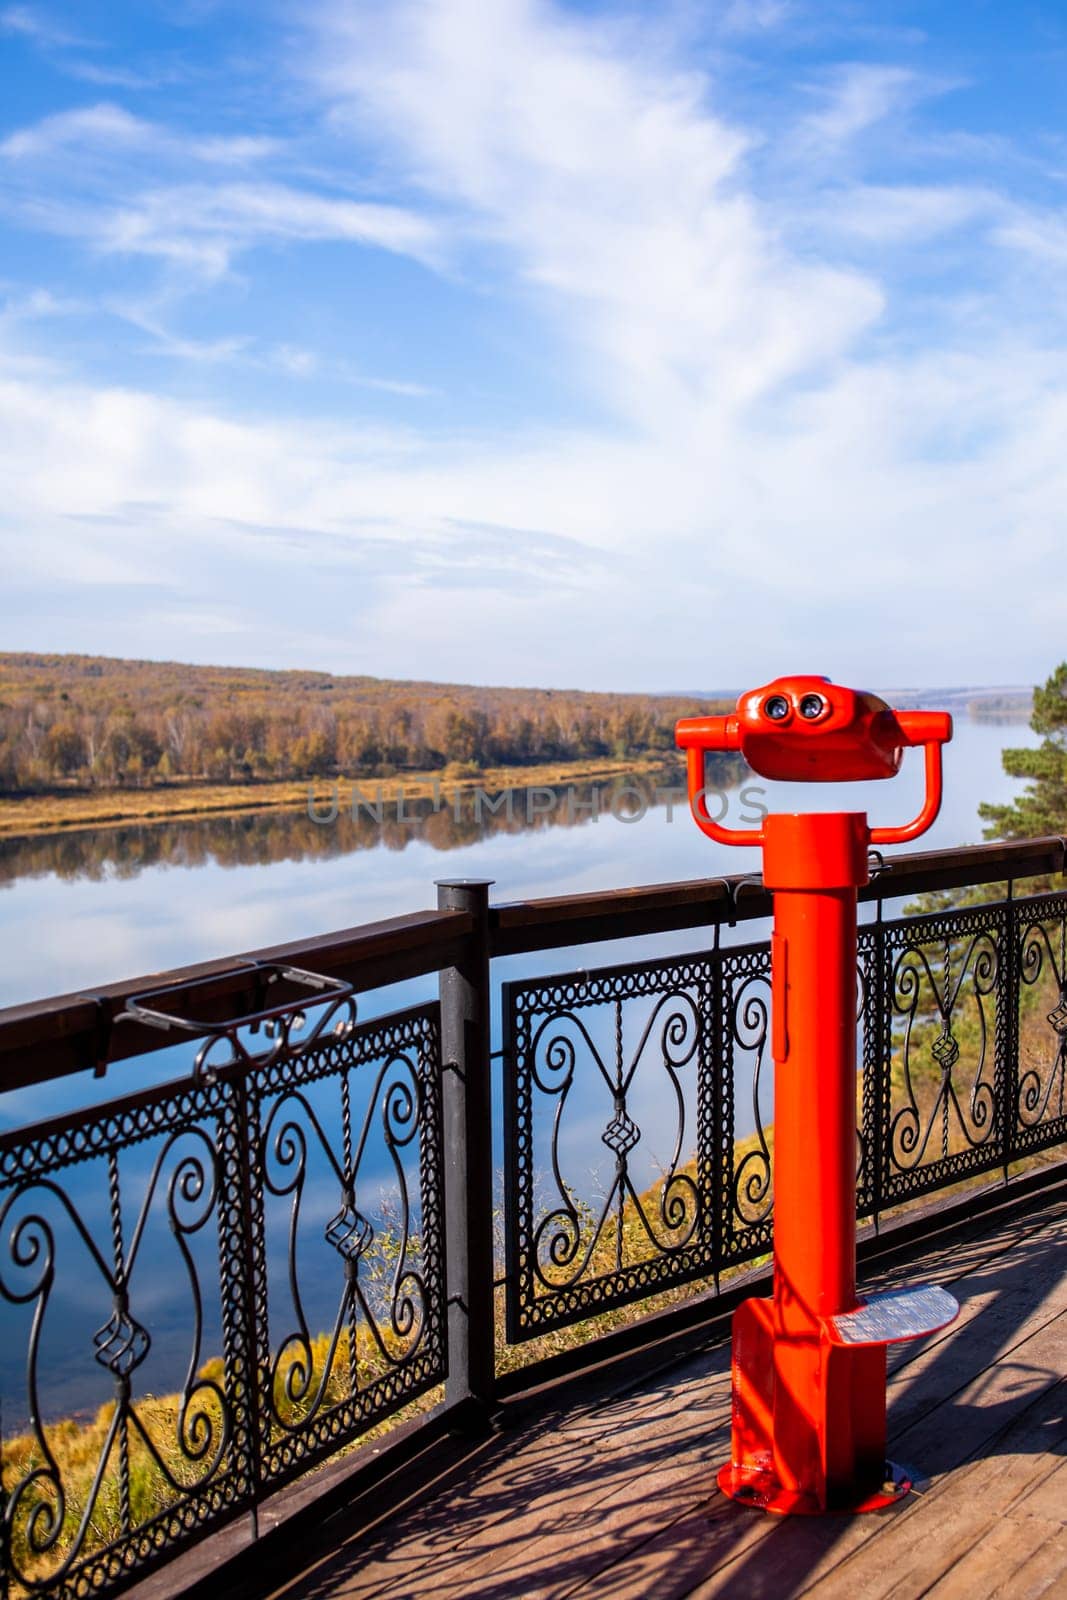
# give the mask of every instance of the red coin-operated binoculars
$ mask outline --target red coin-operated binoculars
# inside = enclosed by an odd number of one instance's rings
[[[868,881],[868,847],[908,842],[932,826],[941,805],[941,748],[953,735],[948,713],[894,711],[875,695],[834,685],[821,676],[784,677],[740,697],[734,715],[687,719],[677,723],[676,740],[687,752],[690,807],[701,830],[719,843],[763,847],[764,884],[775,893],[771,988],[772,1055],[775,1065],[775,1197],[773,1298],[745,1300],[733,1316],[732,1457],[717,1474],[721,1489],[736,1500],[779,1514],[874,1509],[893,1503],[912,1487],[906,1472],[886,1461],[886,1345],[933,1332],[957,1316],[956,1300],[938,1287],[923,1287],[857,1297],[855,1258],[856,1150],[857,888]],[[825,782],[890,778],[898,772],[905,747],[925,751],[926,795],[920,814],[903,826],[870,828],[865,812],[767,815],[758,831],[725,828],[709,816],[704,799],[704,752],[740,752],[756,773],[769,779]]]

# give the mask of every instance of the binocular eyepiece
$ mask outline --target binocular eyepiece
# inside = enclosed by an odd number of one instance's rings
[[[739,698],[734,715],[684,719],[675,728],[680,748],[710,751],[739,751],[755,772],[769,780],[835,782],[889,778],[898,772],[905,747],[946,744],[952,737],[952,717],[942,712],[896,711],[876,695],[834,684],[824,677],[806,675],[780,678]]]

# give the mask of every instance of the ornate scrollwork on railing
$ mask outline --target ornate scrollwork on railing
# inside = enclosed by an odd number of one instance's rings
[[[878,980],[882,929],[880,923],[860,927],[858,934],[857,993],[858,1026],[857,1055],[861,1076],[857,1133],[857,1215],[864,1218],[876,1211],[881,1165],[878,1126],[878,1093],[881,1040]]]
[[[260,1058],[234,1059],[216,1072],[0,1138],[0,1276],[4,1591],[71,1599],[105,1591],[160,1560],[441,1380],[445,1369],[439,1024],[434,1006],[293,1040],[290,1054],[269,1037]],[[275,1230],[272,1203],[288,1208],[287,1225]],[[21,1384],[11,1361],[15,1350],[26,1352]],[[96,1421],[66,1421],[72,1405]]]
[[[284,1003],[217,1024],[164,1009],[196,996],[196,984],[173,984],[137,1001],[139,1024],[207,1038],[190,1079],[0,1137],[0,1392],[2,1493],[0,1594],[92,1599],[126,1584],[344,1446],[444,1379],[446,1362],[440,1016],[435,1004],[359,1025],[351,986],[286,967],[254,967],[239,986],[290,995]],[[768,947],[718,945],[710,952],[504,986],[504,1120],[507,1337],[514,1343],[760,1258],[771,1249],[774,1142]],[[857,1198],[867,1216],[1067,1139],[1067,893],[887,921],[879,914],[859,930],[859,1002],[863,1074]],[[488,1300],[495,1262],[471,1247],[468,1262]],[[457,1205],[485,1204],[486,1162]]]
[[[222,1302],[232,1291],[229,1251],[221,1251],[221,1273],[206,1271],[203,1243],[219,1237],[222,1134],[231,1090],[214,1085],[180,1093],[159,1091],[1,1141],[0,1286],[9,1342],[20,1323],[19,1307],[31,1315],[21,1407],[15,1413],[7,1370],[4,1458],[6,1564],[11,1578],[25,1593],[89,1594],[240,1502],[249,1491],[247,1417],[239,1393],[204,1368],[206,1331],[222,1336]],[[68,1384],[80,1369],[82,1393],[94,1392],[93,1368],[111,1389],[94,1389],[102,1409],[72,1456],[55,1377]],[[159,1326],[161,1273],[170,1287],[167,1310],[182,1306],[184,1355]],[[152,1398],[166,1388],[177,1390],[169,1399]]]
[[[1003,1089],[1009,1033],[1005,992],[1011,964],[1006,960],[1006,914],[1003,907],[992,907],[901,920],[886,925],[883,992],[886,1059],[882,1095],[885,1111],[881,1120],[882,1198],[890,1201],[940,1186],[966,1174],[991,1169],[1004,1159]]]
[[[261,1337],[259,1419],[263,1478],[284,1477],[440,1380],[445,1375],[439,1141],[439,1056],[436,1025],[427,1011],[373,1029],[349,1031],[324,1054],[272,1060],[251,1073],[248,1086],[255,1117],[252,1196],[257,1328]]]
[[[748,947],[728,953],[722,961],[722,1051],[718,1086],[722,1101],[724,1180],[726,1189],[724,1253],[729,1260],[748,1260],[770,1249],[773,1205],[772,1155],[768,1098],[773,1089],[773,1068],[770,1057],[771,995],[769,950],[765,945]]]
[[[735,1262],[750,1261],[771,1251],[773,1226],[773,1106],[774,1066],[770,1052],[772,1005],[770,951],[763,943],[727,952],[721,963],[722,1044],[717,1065],[722,1134],[721,1155],[724,1185],[724,1259]],[[864,1093],[877,1076],[870,1068],[865,1020],[873,956],[862,935],[857,978],[857,1027],[864,1032],[857,1055],[864,1072]],[[862,1125],[857,1128],[857,1192],[861,1208],[867,1196],[866,1139]]]
[[[587,978],[506,985],[505,1014],[509,1038],[505,1117],[509,1337],[517,1341],[714,1271],[710,1066],[712,963],[701,957],[603,970]]]
[[[1051,896],[1013,906],[1018,958],[1019,984],[1012,1149],[1017,1153],[1046,1147],[1067,1137],[1067,897]]]

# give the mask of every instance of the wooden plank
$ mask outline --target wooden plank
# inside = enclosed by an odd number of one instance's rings
[[[991,1600],[1037,1600],[1046,1595],[1052,1600],[1063,1595],[1067,1587],[1067,1538],[1061,1526],[1028,1552],[1024,1560],[1006,1574],[988,1574],[986,1582],[995,1585],[983,1591]]]
[[[1061,1356],[1065,1317],[1054,1315],[1009,1350],[1009,1359],[942,1404],[936,1425],[960,1453],[996,1446],[988,1460],[944,1473],[930,1492],[879,1518],[768,1518],[734,1506],[712,1489],[712,1469],[725,1452],[728,1433],[728,1378],[724,1347],[691,1359],[644,1393],[610,1396],[509,1441],[483,1454],[481,1476],[381,1527],[378,1537],[343,1550],[279,1593],[366,1600],[464,1599],[487,1594],[495,1600],[632,1600],[810,1593],[824,1600],[916,1595],[952,1575],[1003,1516],[1029,1523],[1014,1540],[1014,1594],[1041,1594],[1063,1577],[1048,1507],[1060,1461],[1028,1447],[1065,1442],[1048,1426],[1063,1410],[1054,1372]],[[1006,1559],[999,1541],[970,1562],[987,1575],[976,1590],[987,1593]],[[1019,1362],[1038,1379],[1037,1398],[1017,1417]],[[982,1427],[955,1427],[953,1409],[974,1405]],[[977,1264],[974,1278],[996,1269],[997,1251]]]
[[[1056,1522],[1067,1527],[1067,1460],[1056,1458],[1048,1476],[1033,1486],[1017,1508],[1015,1515],[1033,1516],[1048,1522]]]
[[[1061,1600],[1065,1590],[1065,1575],[1067,1567],[1062,1535],[1054,1535],[1011,1574],[1008,1581],[987,1592],[989,1600],[1040,1600],[1044,1596],[1050,1600]]]
[[[771,915],[771,896],[748,878],[726,878],[685,884],[613,891],[597,896],[578,896],[492,907],[490,917],[492,955],[500,957],[566,947],[746,921]]]
[[[860,901],[908,897],[935,889],[967,886],[1062,873],[1067,865],[1064,840],[1054,836],[1030,840],[1006,841],[945,851],[914,852],[886,856],[886,871],[875,876],[870,883],[859,890]]]
[[[905,1452],[914,1440],[903,1437],[925,1417],[934,1415],[950,1396],[961,1393],[1012,1350],[1023,1345],[1067,1305],[1067,1285],[1064,1281],[1067,1240],[1067,1224],[1061,1218],[1047,1236],[1018,1246],[1011,1255],[1000,1252],[958,1280],[945,1276],[961,1303],[960,1319],[944,1332],[916,1345],[905,1346],[891,1367],[888,1384],[890,1441],[893,1449]],[[913,1452],[917,1466],[928,1464]]]
[[[710,1499],[714,1491],[708,1457],[725,1454],[729,1411],[728,1383],[723,1372],[719,1395],[711,1403],[719,1416],[717,1429],[706,1415],[687,1419],[682,1390],[667,1400],[675,1415],[675,1426],[656,1409],[657,1395],[639,1422],[632,1415],[624,1446],[607,1432],[588,1437],[555,1429],[541,1433],[485,1478],[435,1512],[429,1527],[422,1512],[360,1554],[342,1587],[326,1591],[364,1600],[377,1595],[473,1595],[491,1575],[494,1594],[507,1591],[542,1600],[565,1591],[582,1575],[609,1561],[623,1533],[627,1544],[649,1537],[674,1515],[688,1511],[696,1498]],[[281,1593],[300,1594],[299,1585]],[[442,1524],[453,1532],[441,1538]]]
[[[534,900],[501,903],[493,908],[492,922],[500,932],[614,914],[624,917],[629,913],[641,914],[696,905],[709,908],[727,906],[739,875],[729,877],[688,880],[670,883],[591,892],[574,895],[542,897]]]
[[[1061,1312],[1025,1338],[998,1355],[993,1364],[901,1430],[891,1429],[890,1449],[895,1458],[914,1464],[928,1474],[943,1472],[989,1447],[1016,1411],[1038,1400],[1067,1368],[1067,1312]]]
[[[705,1580],[693,1588],[691,1562],[676,1566],[678,1551],[687,1552],[704,1520],[697,1512],[657,1534],[640,1553],[637,1574],[630,1573],[628,1560],[620,1553],[618,1572],[614,1567],[567,1593],[584,1600],[597,1596],[638,1596],[655,1575],[655,1584],[643,1591],[667,1597],[692,1593],[696,1597],[747,1592],[769,1595],[782,1593],[804,1575],[826,1572],[841,1559],[843,1549],[880,1537],[900,1512],[881,1518],[788,1519],[781,1524],[740,1510],[739,1515],[755,1526],[733,1525],[725,1538],[709,1538],[704,1546]],[[944,1471],[995,1435],[1003,1420],[997,1405],[1003,1393],[1010,1392],[1012,1410],[1018,1405],[1018,1360],[1033,1363],[1039,1396],[1055,1385],[1056,1361],[1067,1354],[1067,1315],[1048,1310],[1048,1285],[1046,1280],[1035,1313],[1039,1323],[1031,1336],[1015,1339],[1013,1366],[988,1372],[983,1361],[968,1387],[964,1388],[952,1420],[945,1419],[944,1378],[933,1377],[930,1398],[919,1419],[892,1448],[906,1460],[905,1446],[931,1444],[919,1425],[924,1423],[953,1456],[941,1464]],[[981,1387],[981,1403],[967,1413],[962,1426],[959,1405],[970,1406],[970,1390]],[[1048,1271],[1058,1291],[1062,1276]],[[939,1359],[931,1353],[928,1366],[933,1367]],[[734,1545],[724,1562],[723,1548]],[[675,1588],[675,1580],[691,1586]],[[1052,1250],[1049,1259],[1059,1267]]]
[[[853,1600],[860,1594],[867,1600],[898,1600],[931,1592],[968,1558],[991,1529],[1024,1499],[1030,1487],[1043,1481],[1051,1469],[1045,1451],[1026,1452],[1039,1442],[1062,1448],[1067,1436],[1062,1420],[1062,1379],[1004,1429],[995,1451],[984,1459],[951,1474],[880,1527],[828,1571],[813,1568],[799,1594],[817,1595],[819,1600]],[[973,1584],[968,1595],[984,1595],[991,1586],[988,1576]],[[1050,1430],[1049,1423],[1058,1417],[1058,1426]]]
[[[988,1592],[992,1583],[998,1579],[1009,1584],[1013,1595],[1019,1593],[1013,1578],[1019,1569],[1039,1557],[1043,1565],[1050,1559],[1053,1566],[1059,1565],[1059,1576],[1067,1576],[1067,1546],[1061,1524],[1007,1512],[986,1525],[972,1546],[961,1554],[926,1593],[937,1600],[971,1600]]]
[[[907,1510],[875,1518],[794,1518],[786,1523],[742,1511],[712,1490],[712,1470],[725,1455],[728,1432],[728,1352],[722,1347],[692,1358],[658,1379],[650,1391],[606,1397],[516,1440],[498,1462],[483,1458],[484,1478],[386,1528],[371,1546],[362,1541],[318,1570],[315,1593],[362,1600],[487,1594],[538,1600],[646,1597],[668,1600],[690,1594],[783,1594],[785,1582],[825,1580],[855,1547],[897,1536],[896,1523],[930,1498],[913,1499]],[[1034,1221],[1001,1223],[979,1250],[965,1242],[975,1293],[970,1317],[990,1330],[993,1304],[1012,1304],[1011,1267],[1034,1278]],[[1029,1317],[1008,1341],[1010,1362],[1043,1369],[1047,1386],[1064,1317],[1048,1314],[1049,1272],[1043,1267]],[[1016,1410],[1016,1369],[991,1374],[964,1365],[986,1417],[977,1431],[985,1441],[1003,1427],[1005,1399]],[[925,1379],[939,1419],[927,1405],[920,1420],[957,1442],[957,1451],[976,1448],[976,1431],[945,1422],[954,1405],[972,1405],[967,1386],[950,1402],[926,1371],[941,1358],[930,1349],[909,1380]],[[997,1493],[1020,1497],[1028,1461],[1007,1473],[1000,1453],[988,1463]],[[967,1490],[967,1467],[942,1476],[936,1492],[962,1495],[972,1505],[990,1498]],[[990,1511],[987,1504],[961,1537],[974,1542]],[[926,1513],[935,1529],[959,1516],[944,1509]],[[1052,1262],[1063,1249],[1055,1237],[1044,1256]],[[293,1597],[308,1592],[303,1579],[283,1592]],[[870,1554],[881,1566],[897,1558]],[[1040,1478],[1049,1470],[1038,1465],[1029,1477]]]
[[[559,1578],[561,1596],[598,1581],[605,1596],[616,1594],[632,1567],[658,1591],[661,1584],[681,1583],[680,1593],[704,1580],[717,1543],[730,1559],[745,1549],[746,1575],[824,1573],[849,1555],[855,1542],[882,1534],[895,1517],[852,1519],[843,1533],[833,1531],[842,1519],[827,1519],[816,1526],[834,1533],[824,1551],[821,1533],[776,1533],[784,1524],[746,1512],[709,1493],[711,1471],[725,1455],[725,1346],[720,1346],[613,1389],[618,1379],[608,1371],[584,1382],[579,1406],[550,1391],[544,1398],[555,1407],[532,1427],[488,1441],[477,1451],[479,1480],[495,1490],[513,1479],[513,1496],[494,1505],[471,1495],[471,1473],[464,1467],[406,1497],[407,1511],[386,1491],[370,1538],[351,1541],[335,1556],[323,1558],[285,1591],[291,1596],[339,1592],[376,1549],[386,1567],[380,1595],[430,1593],[424,1573],[438,1574],[445,1594],[474,1593],[526,1595],[530,1583]],[[916,1247],[910,1263],[887,1268],[872,1283],[929,1275],[950,1283],[961,1270],[969,1281],[963,1317],[975,1321],[1000,1304],[1017,1315],[997,1353],[1049,1321],[1044,1303],[1018,1326],[1019,1299],[1012,1280],[1013,1258],[1031,1285],[1037,1282],[1034,1263],[1042,1250],[1047,1262],[1063,1259],[1065,1202],[1036,1198],[1037,1214],[970,1219],[961,1238],[958,1223],[929,1247]],[[506,1548],[514,1504],[524,1504],[522,1482],[549,1479],[563,1464],[572,1523],[553,1532],[551,1494],[541,1505],[542,1515],[506,1570],[498,1574],[491,1537],[471,1556],[464,1546],[473,1513],[487,1533],[493,1524]],[[391,1589],[392,1574],[404,1569],[404,1548],[429,1526],[433,1530],[424,1566],[414,1561],[418,1587]],[[180,1591],[180,1558],[148,1581],[155,1596]],[[1051,1557],[1044,1543],[1025,1557],[1034,1584],[1044,1583]],[[912,1384],[936,1355],[933,1341],[911,1348],[916,1368],[898,1380]],[[353,1514],[347,1505],[320,1530],[323,1538],[343,1537]],[[647,1448],[662,1449],[665,1442],[671,1453],[648,1479],[643,1475]],[[312,1503],[331,1474],[329,1467],[298,1489]],[[963,1467],[939,1480],[931,1492],[963,1481]],[[951,1342],[961,1329],[942,1340],[945,1370],[952,1371]],[[947,1399],[940,1379],[928,1389],[935,1406]],[[190,1553],[210,1564],[209,1541]],[[801,1540],[804,1556],[783,1547],[785,1539]],[[275,1520],[270,1504],[261,1512],[261,1528]],[[263,1591],[227,1588],[234,1597]],[[1020,1200],[1004,1190],[1005,1202],[1017,1208]],[[626,1451],[626,1462],[610,1459],[616,1450]],[[305,1549],[305,1562],[317,1562],[313,1550]],[[971,1360],[973,1378],[985,1369]]]
[[[477,1481],[459,1486],[442,1506],[434,1505],[428,1527],[424,1501],[411,1516],[398,1518],[379,1539],[357,1541],[348,1567],[344,1552],[324,1564],[341,1594],[364,1597],[379,1594],[445,1594],[455,1591],[476,1593],[484,1575],[492,1572],[494,1585],[514,1581],[522,1594],[543,1592],[527,1567],[532,1553],[543,1566],[545,1593],[553,1593],[564,1577],[608,1559],[620,1532],[646,1516],[643,1537],[661,1526],[675,1493],[686,1511],[696,1495],[714,1492],[707,1460],[710,1447],[718,1460],[725,1455],[729,1416],[729,1350],[722,1346],[677,1365],[669,1378],[640,1393],[605,1394],[579,1412],[560,1411],[549,1425],[527,1430],[518,1439],[498,1438],[495,1449],[482,1456]],[[596,1551],[587,1539],[574,1549],[570,1531],[579,1518],[602,1535]],[[299,1594],[306,1577],[281,1593]]]
[[[866,1282],[885,1284],[924,1279],[936,1282],[945,1270],[939,1263],[969,1260],[968,1251],[983,1252],[987,1241],[992,1241],[1001,1227],[1033,1232],[1035,1215],[1039,1223],[1050,1206],[1067,1201],[1067,1159],[1052,1160],[1005,1183],[994,1176],[981,1186],[927,1197],[922,1204],[887,1220],[878,1234],[868,1227],[861,1228],[856,1245],[860,1272]],[[1010,1231],[1003,1238],[1014,1237]]]
[[[1063,1515],[1063,1445],[1063,1373],[1067,1352],[1067,1292],[1060,1263],[1067,1261],[1067,1209],[1061,1201],[1034,1217],[995,1218],[988,1235],[960,1240],[955,1258],[944,1240],[917,1258],[959,1289],[965,1312],[956,1329],[920,1345],[893,1377],[894,1452],[923,1448],[938,1474],[927,1491],[878,1516],[774,1519],[741,1508],[716,1493],[712,1473],[727,1452],[729,1408],[728,1348],[719,1344],[613,1393],[611,1373],[600,1374],[577,1411],[560,1408],[513,1436],[500,1435],[479,1452],[477,1472],[461,1474],[439,1494],[423,1495],[277,1592],[359,1600],[461,1600],[480,1595],[497,1600],[682,1600],[682,1596],[811,1594],[819,1600],[915,1596],[951,1576],[1003,1517],[1027,1522],[1015,1542],[1020,1594],[1050,1592],[1062,1578],[1055,1518]],[[969,1594],[989,1592],[1006,1558],[995,1540],[980,1559]]]
[[[936,1487],[887,1512],[851,1518],[782,1519],[764,1539],[749,1541],[725,1564],[690,1591],[691,1600],[708,1600],[737,1594],[810,1596],[817,1600],[913,1600],[930,1592],[941,1594],[935,1585],[949,1578],[989,1532],[1018,1505],[1030,1487],[1043,1481],[1051,1470],[1048,1455],[1019,1453],[1039,1438],[1049,1417],[1058,1414],[1061,1400],[1054,1386],[1003,1443],[1006,1451],[947,1475]],[[977,1580],[972,1567],[971,1586],[958,1592],[968,1600],[988,1593],[990,1573]],[[1026,1559],[1048,1536],[1040,1531],[1023,1537],[1021,1555]],[[1067,1435],[1061,1424],[1056,1442],[1062,1445]]]
[[[710,1569],[732,1567],[743,1554],[759,1548],[773,1533],[775,1519],[746,1512],[716,1491],[706,1502],[657,1527],[652,1537],[620,1544],[618,1559],[603,1566],[590,1578],[556,1591],[552,1600],[651,1600],[681,1600],[698,1592]],[[731,1589],[731,1595],[783,1594],[784,1590]]]

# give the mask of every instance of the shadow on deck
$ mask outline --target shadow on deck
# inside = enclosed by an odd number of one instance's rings
[[[776,1519],[739,1507],[716,1492],[713,1470],[729,1451],[729,1349],[720,1323],[714,1341],[655,1366],[646,1356],[638,1378],[631,1361],[504,1411],[500,1429],[481,1441],[451,1441],[401,1505],[376,1518],[373,1507],[335,1511],[302,1544],[271,1555],[272,1577],[261,1569],[224,1588],[232,1600],[357,1600],[468,1600],[574,1600],[737,1596],[774,1599],[812,1594],[820,1600],[1004,1595],[1012,1600],[1067,1591],[1067,1198],[1062,1184],[1052,1196],[1033,1195],[909,1248],[863,1280],[869,1289],[906,1281],[936,1281],[950,1287],[963,1308],[953,1329],[890,1351],[890,1453],[922,1474],[916,1492],[890,1511],[858,1517]],[[164,1592],[159,1578],[134,1593]]]

